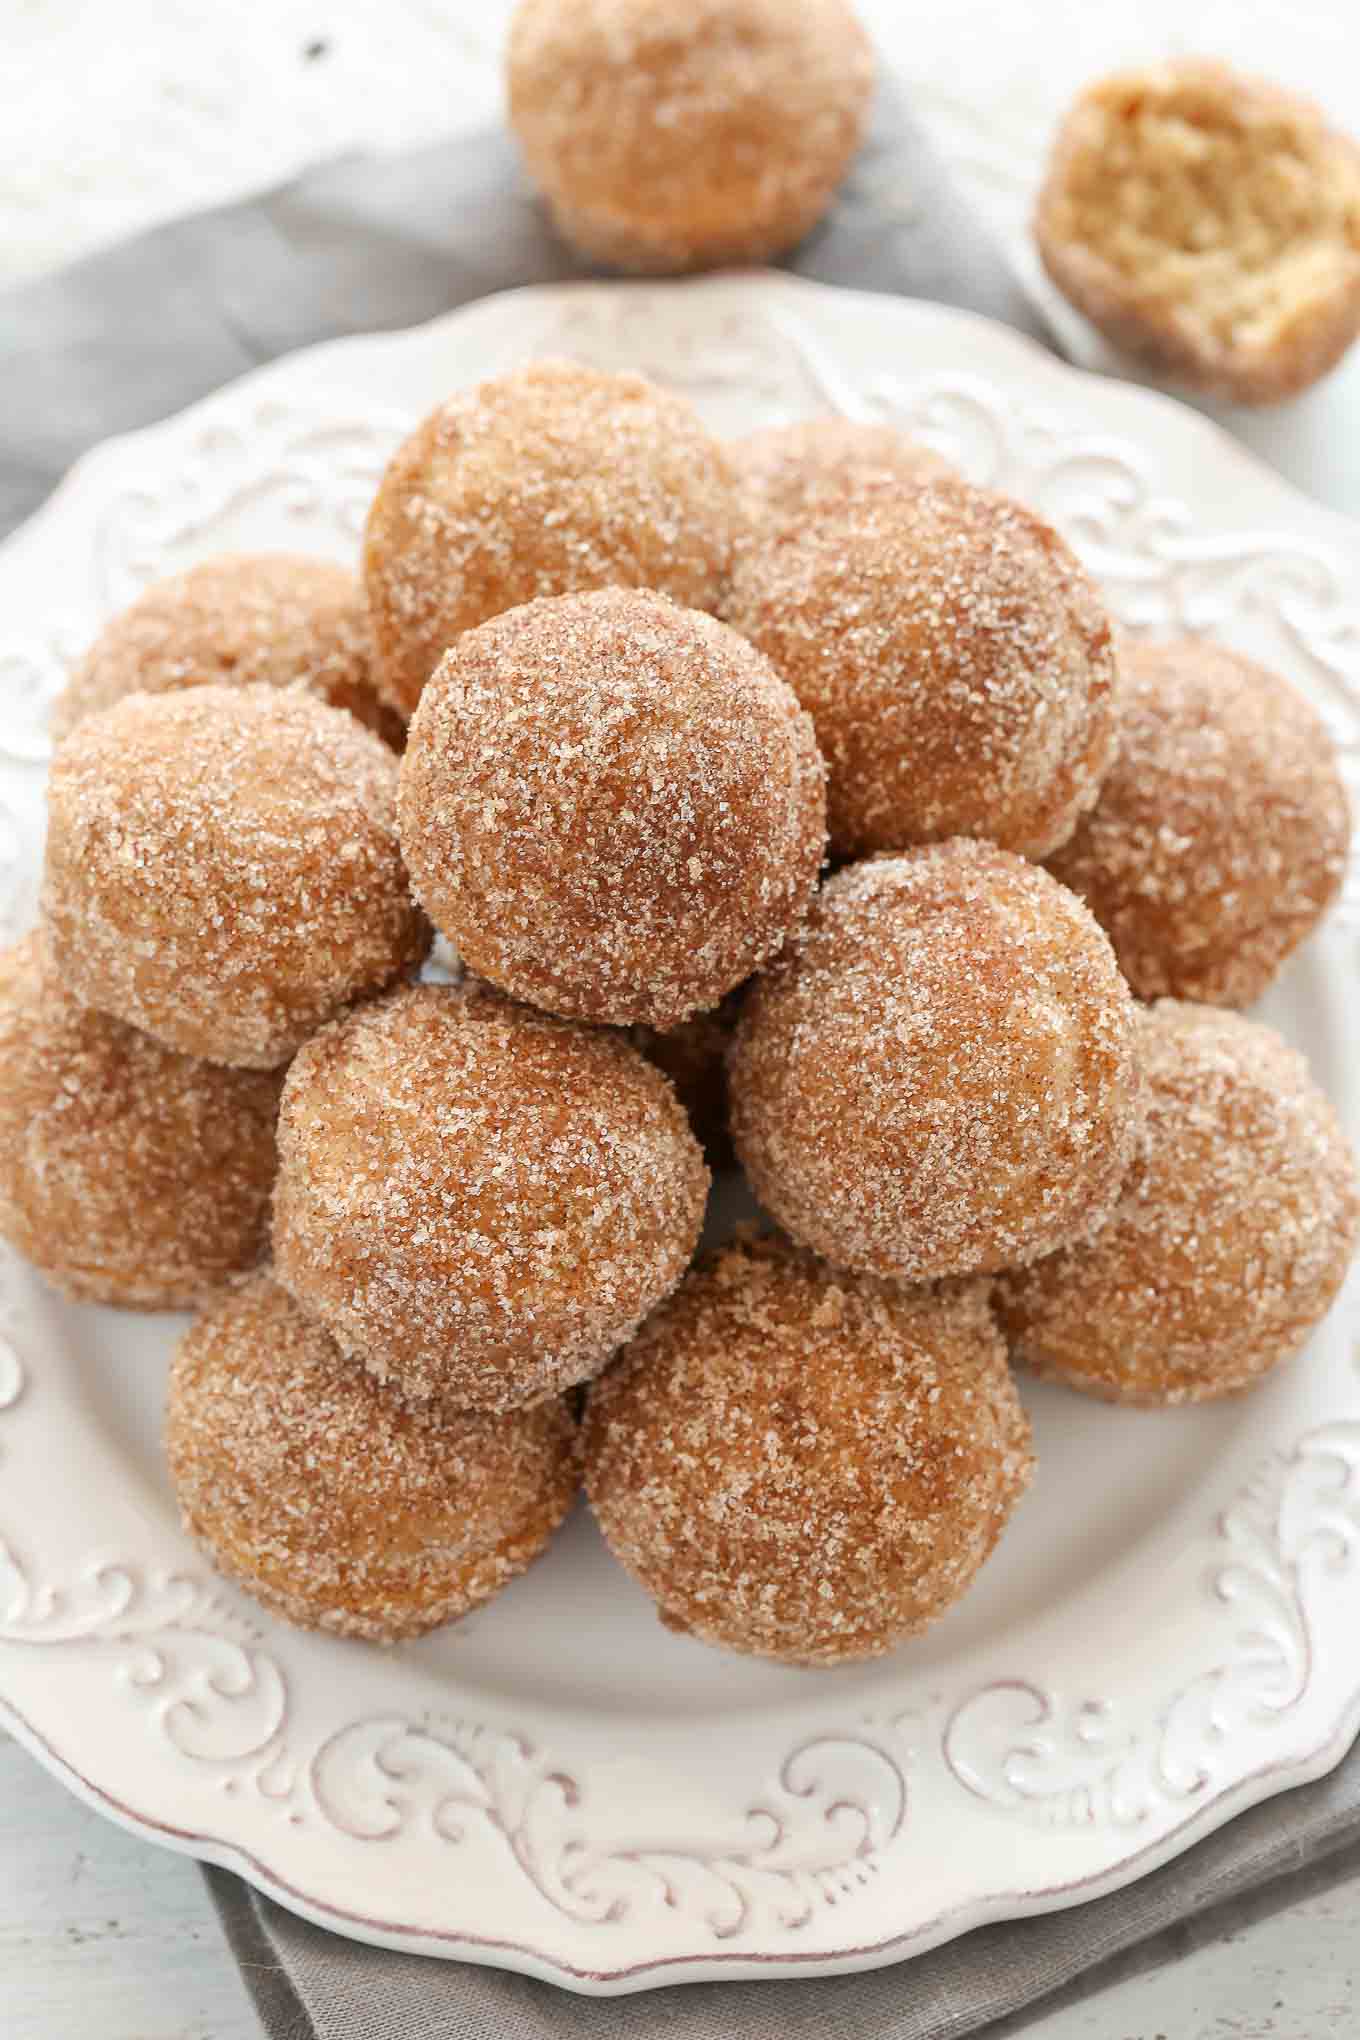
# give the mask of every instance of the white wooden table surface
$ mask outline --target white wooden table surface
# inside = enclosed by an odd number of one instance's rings
[[[499,104],[498,50],[508,0],[181,0],[0,0],[0,287],[164,217],[229,198],[341,149],[409,147],[494,116]],[[193,1865],[122,1833],[79,1804],[0,1735],[0,2040],[259,2040],[260,2029]],[[1045,140],[1060,107],[1084,78],[1118,63],[1184,50],[1221,54],[1314,92],[1360,128],[1360,46],[1354,0],[1148,0],[1119,8],[1078,0],[953,0],[943,9],[915,0],[857,0],[964,185],[1028,270],[1024,223]],[[1230,1940],[1211,1939],[1151,1976],[1123,1972],[1096,1996],[1054,2005],[1004,2028],[1033,2040],[1352,2040],[1360,2030],[1360,1847],[1344,1875],[1300,1883],[1283,1909],[1274,1893]],[[1278,413],[1226,421],[1286,474],[1320,498],[1360,516],[1360,349],[1328,386]]]

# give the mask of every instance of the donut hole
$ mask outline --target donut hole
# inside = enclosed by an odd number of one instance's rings
[[[184,1526],[224,1570],[267,1608],[302,1626],[383,1643],[423,1634],[489,1599],[537,1557],[567,1513],[578,1483],[578,1438],[574,1419],[560,1400],[496,1419],[446,1406],[414,1408],[383,1392],[264,1271],[215,1300],[181,1340],[170,1374],[165,1447]]]
[[[919,1289],[838,1273],[778,1236],[745,1233],[697,1265],[590,1391],[584,1425],[587,1490],[593,1513],[614,1554],[655,1600],[664,1626],[733,1649],[794,1663],[828,1665],[877,1656],[927,1627],[969,1588],[1031,1477],[1030,1436],[982,1284]]]
[[[530,171],[563,234],[590,255],[621,269],[659,273],[771,258],[803,237],[824,212],[864,132],[874,74],[871,47],[844,0],[701,0],[592,0],[564,9],[559,0],[521,0],[509,33],[509,115]]]
[[[1095,805],[1048,867],[1082,897],[1110,936],[1126,979],[1143,999],[1168,994],[1215,1004],[1249,1005],[1265,990],[1285,961],[1311,933],[1342,885],[1351,823],[1334,745],[1317,711],[1283,679],[1224,647],[1188,638],[1126,644],[1121,659],[1119,752]]]
[[[1353,1254],[1360,1208],[1353,1157],[1328,1101],[1312,1079],[1304,1059],[1271,1030],[1234,1012],[1162,999],[1139,1012],[1138,1028],[1145,1101],[1131,1161],[1115,1205],[1089,1234],[1053,1256],[1002,1276],[994,1296],[1015,1358],[1045,1376],[1104,1399],[1150,1407],[1198,1402],[1238,1393],[1297,1352],[1331,1305]]]
[[[593,1374],[680,1278],[698,1242],[709,1179],[673,1089],[622,1036],[580,1028],[504,1000],[483,988],[424,985],[367,1006],[312,1039],[294,1061],[285,1085],[273,1238],[278,1278],[340,1345],[413,1400],[443,1399],[455,1407],[505,1411],[542,1400]]]
[[[1073,122],[1059,190],[1050,200],[1049,233],[1086,251],[1128,298],[1128,311],[1179,325],[1184,343],[1207,360],[1233,358],[1239,374],[1272,359],[1331,314],[1336,300],[1360,288],[1360,158],[1320,123],[1313,111],[1275,94],[1194,67],[1112,81],[1087,97]]]

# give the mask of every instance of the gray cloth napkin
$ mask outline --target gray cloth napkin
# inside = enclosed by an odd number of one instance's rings
[[[161,228],[0,298],[0,533],[37,506],[77,455],[102,439],[169,414],[277,354],[347,333],[410,325],[497,290],[591,273],[552,234],[526,187],[508,138],[495,131],[400,157],[335,161],[265,195]],[[544,2040],[730,2037],[734,2040],[935,2039],[966,2034],[1099,1968],[1130,1947],[1156,1962],[1183,1950],[1195,1916],[1218,1920],[1223,1904],[1360,1839],[1360,1759],[1325,1781],[1257,1811],[1128,1892],[1050,1917],[983,1930],[902,1967],[836,1980],[684,1987],[601,2004],[508,1974],[374,1951],[336,1938],[292,1917],[225,1872],[207,1871],[226,1929],[273,2040]],[[983,312],[1057,344],[895,98],[884,98],[869,143],[833,212],[788,263],[793,271],[828,282],[947,301]]]

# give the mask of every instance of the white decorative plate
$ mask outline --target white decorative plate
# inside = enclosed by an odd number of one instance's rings
[[[927,1637],[868,1669],[808,1674],[722,1656],[665,1632],[580,1513],[534,1572],[459,1628],[389,1653],[288,1631],[216,1578],[179,1530],[157,1448],[164,1365],[181,1322],[65,1305],[12,1259],[0,1268],[0,1689],[7,1724],[77,1792],[148,1836],[237,1869],[286,1904],[343,1933],[396,1947],[499,1963],[600,1993],[686,1979],[831,1971],[889,1962],[984,1921],[1066,1905],[1134,1878],[1248,1805],[1335,1763],[1360,1718],[1360,1384],[1352,1295],[1295,1364],[1246,1400],[1165,1415],[1121,1411],[1025,1383],[1041,1461],[1034,1489],[974,1592]],[[899,421],[981,479],[1024,495],[1072,536],[1131,629],[1210,631],[1282,668],[1317,700],[1360,767],[1360,529],[1306,502],[1198,417],[1150,393],[1077,375],[1007,331],[937,308],[755,276],[660,286],[579,286],[509,295],[410,333],[345,341],[280,362],[176,419],[95,452],[0,556],[0,931],[17,934],[31,919],[40,846],[46,708],[69,656],[148,580],[222,547],[297,546],[352,556],[369,492],[401,430],[453,386],[549,350],[641,370],[684,389],[724,432],[832,408]],[[1301,1046],[1360,1134],[1354,1043],[1359,930],[1353,898],[1295,962],[1265,1009]]]

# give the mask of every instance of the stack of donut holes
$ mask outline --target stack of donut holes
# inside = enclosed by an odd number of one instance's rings
[[[372,502],[360,574],[290,555],[216,559],[156,586],[105,628],[58,703],[41,927],[0,962],[0,1229],[69,1297],[142,1309],[198,1308],[172,1364],[165,1440],[182,1518],[219,1567],[288,1621],[382,1643],[422,1633],[486,1601],[544,1550],[582,1483],[608,1545],[672,1628],[724,1648],[820,1667],[888,1652],[954,1604],[1003,1535],[1035,1463],[1011,1363],[1119,1403],[1164,1406],[1242,1391],[1298,1349],[1331,1304],[1351,1254],[1360,1206],[1348,1145],[1300,1056],[1242,1013],[1315,926],[1341,886],[1350,818],[1325,725],[1282,679],[1218,645],[1116,640],[1098,590],[1053,528],[880,422],[807,421],[720,445],[681,398],[636,377],[546,360],[449,397],[395,453]],[[712,1171],[736,1158],[768,1219],[695,1260]]]

